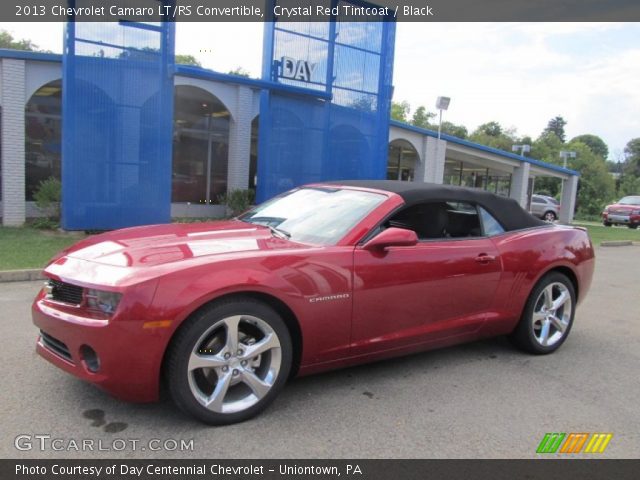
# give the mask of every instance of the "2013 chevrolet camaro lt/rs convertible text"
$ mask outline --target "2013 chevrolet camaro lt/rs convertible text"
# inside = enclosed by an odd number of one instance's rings
[[[585,229],[548,224],[528,214],[515,201],[483,191],[441,185],[386,181],[344,181],[311,185],[291,190],[229,221],[135,227],[92,236],[57,255],[44,270],[48,280],[32,305],[33,321],[40,330],[36,348],[40,355],[65,371],[93,383],[120,399],[141,402],[156,401],[163,381],[178,407],[204,422],[219,425],[246,420],[263,410],[277,395],[289,378],[499,335],[508,335],[516,346],[532,354],[548,354],[558,349],[570,334],[577,306],[589,290],[594,268],[594,250]]]

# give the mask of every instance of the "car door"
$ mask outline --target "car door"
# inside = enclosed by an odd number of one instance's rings
[[[530,210],[532,214],[538,217],[542,216],[545,210],[546,205],[546,201],[542,198],[537,196],[532,196]]]
[[[451,236],[439,238],[429,238],[423,231],[422,238],[417,245],[408,247],[391,247],[384,251],[371,251],[358,246],[354,252],[354,273],[352,343],[352,355],[359,355],[424,343],[473,332],[480,328],[492,303],[501,274],[501,263],[498,251],[491,239],[479,232],[474,236]]]

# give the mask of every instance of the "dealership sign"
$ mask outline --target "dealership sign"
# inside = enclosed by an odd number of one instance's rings
[[[283,78],[307,82],[311,82],[311,77],[317,65],[304,60],[297,60],[287,56],[282,56],[280,62],[279,75]]]

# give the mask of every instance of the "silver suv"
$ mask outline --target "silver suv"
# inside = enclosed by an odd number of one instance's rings
[[[543,195],[534,194],[531,198],[530,212],[535,216],[549,222],[555,221],[559,215],[560,204],[555,198]]]

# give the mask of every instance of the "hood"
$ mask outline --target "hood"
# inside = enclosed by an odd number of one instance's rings
[[[640,211],[640,205],[636,205],[622,204],[617,203],[606,206],[606,208],[611,214],[616,212],[621,213],[629,213],[632,211]]]
[[[298,248],[304,247],[299,244],[273,236],[268,228],[233,220],[207,223],[174,224],[137,227],[119,230],[91,237],[62,252],[60,257],[88,261],[105,265],[120,267],[143,267],[154,266],[196,258],[270,250]]]

